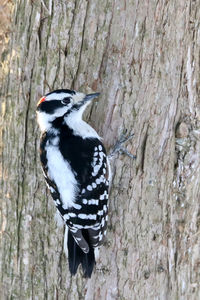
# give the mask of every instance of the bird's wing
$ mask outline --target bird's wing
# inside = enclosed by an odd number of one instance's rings
[[[80,239],[80,231],[83,229],[88,229],[90,242],[94,247],[100,245],[103,241],[106,232],[107,222],[108,204],[109,172],[109,165],[104,146],[98,139],[82,140],[82,143],[78,142],[79,148],[74,147],[75,139],[74,141],[66,146],[66,153],[62,152],[63,156],[67,157],[73,170],[78,174],[77,179],[79,183],[79,193],[76,198],[76,203],[77,207],[72,207],[69,211],[68,215],[69,219],[68,222],[69,226],[72,230],[72,234],[81,248],[81,243],[83,239]],[[70,153],[70,144],[73,150],[77,148],[77,153]]]

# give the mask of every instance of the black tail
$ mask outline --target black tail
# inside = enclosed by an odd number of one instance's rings
[[[94,248],[90,246],[88,231],[86,230],[82,230],[82,233],[89,246],[89,251],[87,254],[82,251],[75,241],[69,229],[68,232],[68,244],[67,242],[68,248],[68,253],[69,269],[71,274],[74,275],[76,274],[79,264],[81,264],[83,269],[84,277],[88,278],[89,277],[90,279],[95,263],[95,261]]]

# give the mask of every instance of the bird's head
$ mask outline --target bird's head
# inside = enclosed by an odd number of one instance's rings
[[[99,96],[99,93],[87,94],[87,95],[83,93],[77,92],[73,90],[63,89],[59,89],[61,90],[56,90],[49,93],[42,97],[39,101],[37,105],[37,110],[38,122],[40,127],[42,131],[46,130],[50,127],[52,122],[56,119],[69,115],[73,113],[76,117],[81,119],[83,113],[85,109],[91,101],[93,99]]]

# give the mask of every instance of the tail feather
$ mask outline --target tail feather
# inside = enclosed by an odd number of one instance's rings
[[[95,264],[95,261],[94,248],[90,246],[88,231],[86,230],[82,230],[82,233],[89,246],[89,251],[88,253],[84,253],[75,241],[69,229],[68,234],[68,253],[69,269],[71,274],[74,275],[76,274],[78,267],[81,263],[83,269],[84,277],[89,278],[90,278]]]

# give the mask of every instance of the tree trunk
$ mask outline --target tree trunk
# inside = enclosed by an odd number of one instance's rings
[[[129,1],[44,0],[38,1],[17,0],[14,6],[12,31],[8,50],[2,59],[1,108],[1,251],[1,299],[64,299],[85,299],[90,300],[109,299],[200,299],[200,210],[199,206],[200,158],[200,114],[199,110],[200,78],[200,31],[199,27],[200,13],[200,1],[187,0]],[[40,134],[36,121],[35,111],[38,98],[56,88],[72,88],[84,92],[101,91],[101,97],[88,112],[86,118],[103,138],[109,152],[121,137],[135,135],[122,146],[137,159],[132,158],[123,151],[116,153],[112,160],[113,180],[110,198],[108,234],[106,243],[101,247],[100,258],[91,279],[84,279],[80,270],[75,277],[70,277],[67,260],[63,251],[63,227],[58,227],[54,219],[55,209],[53,202],[46,189],[40,166],[38,151]]]

